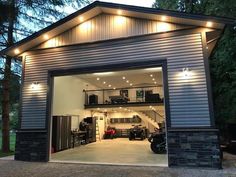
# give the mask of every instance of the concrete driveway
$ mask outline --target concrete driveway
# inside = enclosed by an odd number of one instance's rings
[[[36,163],[24,162],[9,160],[0,160],[0,176],[3,177],[236,177],[236,168],[230,168],[222,170],[210,170],[188,169],[178,168],[156,167],[142,167],[120,166],[93,165],[72,164],[54,163]]]

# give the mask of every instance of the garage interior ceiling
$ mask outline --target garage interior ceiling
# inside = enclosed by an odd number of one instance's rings
[[[153,68],[149,68],[134,70],[121,71],[109,72],[105,72],[89,74],[77,75],[73,77],[79,78],[89,83],[91,83],[101,89],[125,88],[130,87],[135,87],[156,86],[162,86],[162,68],[160,67],[157,67]]]

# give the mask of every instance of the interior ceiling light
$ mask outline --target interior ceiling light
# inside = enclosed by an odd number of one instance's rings
[[[115,72],[103,72],[99,73],[92,73],[95,75],[110,75],[114,73]]]
[[[113,89],[116,90],[115,86]]]
[[[151,80],[155,81],[155,78],[154,78]]]
[[[120,15],[122,15],[122,10],[117,10],[117,14]]]
[[[119,107],[119,109],[122,109],[122,107]]]
[[[131,86],[134,84],[130,83],[130,87]]]
[[[161,21],[166,21],[167,17],[166,16],[162,16],[161,19]]]
[[[15,49],[14,52],[15,54],[19,54],[20,53],[19,49]]]
[[[213,23],[209,21],[206,23],[207,28],[208,27],[212,27],[213,25]]]
[[[105,80],[103,83],[104,84],[106,84]]]
[[[98,82],[100,79],[101,78],[97,78]]]
[[[157,84],[157,82],[154,82],[154,84]]]
[[[153,77],[153,74],[150,74],[150,77]]]
[[[123,75],[122,79],[125,80],[126,79]]]
[[[127,83],[129,83],[129,80],[126,80]]]
[[[152,68],[147,68],[143,70],[150,71],[161,71],[163,69],[160,67],[156,67]]]
[[[107,85],[110,87],[111,87],[111,85]]]

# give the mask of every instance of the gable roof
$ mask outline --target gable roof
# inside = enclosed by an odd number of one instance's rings
[[[114,14],[117,15],[119,10],[122,11],[122,16],[126,16],[154,20],[160,20],[162,16],[168,17],[164,20],[166,22],[197,26],[202,26],[206,27],[207,22],[212,22],[211,28],[219,29],[223,29],[226,24],[230,24],[235,23],[236,20],[234,19],[219,17],[208,16],[206,15],[192,14],[174,11],[143,7],[134,6],[119,4],[96,1],[91,4],[62,19],[43,29],[20,41],[16,43],[12,46],[2,50],[0,54],[3,55],[15,56],[34,47],[47,40],[48,39],[44,39],[43,35],[46,34],[51,38],[77,25],[102,13]],[[14,51],[18,49],[19,53],[16,55]]]

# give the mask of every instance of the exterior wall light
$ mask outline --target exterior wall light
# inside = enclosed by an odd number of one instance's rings
[[[191,77],[191,73],[189,69],[190,68],[183,68],[182,73],[183,78],[185,79],[189,79]]]
[[[36,90],[40,89],[39,88],[39,82],[33,82],[31,85],[31,89]]]

